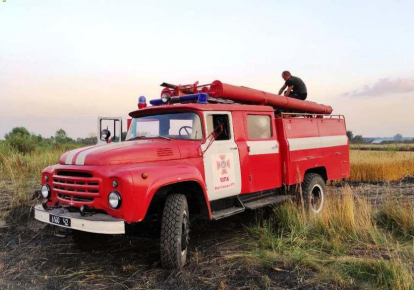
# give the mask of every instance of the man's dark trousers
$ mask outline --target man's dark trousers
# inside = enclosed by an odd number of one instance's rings
[[[305,100],[307,97],[307,93],[301,94],[299,92],[291,91],[288,97],[289,97],[301,100]]]

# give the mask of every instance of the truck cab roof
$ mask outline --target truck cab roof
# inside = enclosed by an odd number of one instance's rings
[[[134,117],[149,115],[156,113],[172,111],[246,111],[267,112],[271,112],[274,110],[271,106],[259,105],[233,104],[207,104],[190,103],[186,104],[177,104],[169,105],[153,106],[145,108],[140,109],[129,113],[129,116]]]

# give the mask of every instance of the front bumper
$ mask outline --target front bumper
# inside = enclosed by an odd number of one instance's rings
[[[49,210],[45,210],[41,204],[35,205],[35,219],[39,220],[39,221],[58,226],[87,232],[102,234],[125,234],[125,222],[124,220],[112,217],[112,216],[100,213],[89,216],[81,216],[79,212],[70,212],[65,208],[58,208]],[[50,220],[50,215],[52,215],[70,219],[71,223],[70,227],[53,223]]]

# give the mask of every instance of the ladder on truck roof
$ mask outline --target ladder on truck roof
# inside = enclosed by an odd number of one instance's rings
[[[287,118],[291,117],[300,118],[315,118],[334,119],[341,119],[345,120],[345,116],[343,115],[335,114],[337,115],[327,114],[321,114],[301,113],[296,113],[280,112],[276,112],[275,110],[275,115],[280,118]]]

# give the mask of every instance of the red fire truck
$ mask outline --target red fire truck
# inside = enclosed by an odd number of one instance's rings
[[[339,180],[350,175],[349,148],[344,117],[340,115],[332,115],[332,107],[214,81],[212,84],[176,86],[164,83],[160,99],[151,100],[151,106],[146,107],[146,101],[141,97],[138,110],[131,112],[125,141],[108,143],[108,130],[102,130],[101,139],[106,141],[94,146],[72,150],[62,155],[58,164],[45,168],[41,176],[43,203],[35,206],[35,218],[40,221],[72,230],[75,239],[85,244],[87,235],[106,234],[127,234],[136,225],[159,217],[161,263],[168,268],[181,268],[186,262],[190,229],[189,217],[198,215],[214,221],[251,209],[277,204],[291,198],[285,187],[300,185],[307,210],[317,215],[324,207],[326,181]]]

